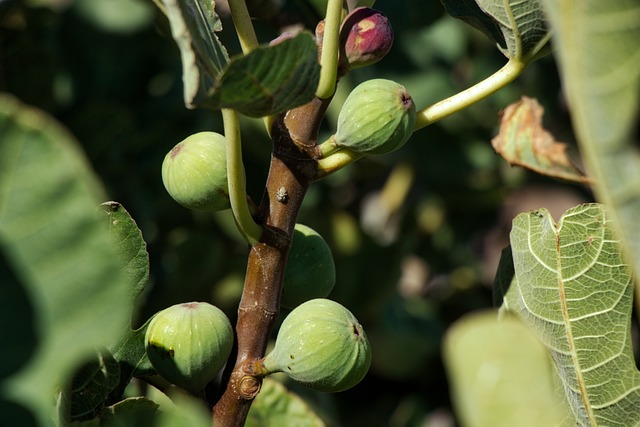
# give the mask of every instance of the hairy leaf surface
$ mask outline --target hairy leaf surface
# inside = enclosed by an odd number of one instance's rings
[[[518,313],[550,351],[568,403],[573,413],[573,425],[590,426],[630,426],[640,424],[640,374],[636,368],[631,346],[630,323],[633,300],[632,295],[633,289],[630,269],[623,259],[620,243],[614,235],[611,219],[601,204],[584,204],[568,210],[557,224],[546,209],[520,214],[514,220],[510,238],[515,274],[515,279],[505,298],[508,309]]]

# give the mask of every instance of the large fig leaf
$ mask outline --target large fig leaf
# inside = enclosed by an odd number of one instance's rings
[[[444,359],[452,391],[452,399],[463,427],[527,427],[556,426],[564,419],[564,411],[557,401],[551,362],[545,348],[520,320],[513,316],[505,316],[499,320],[496,311],[470,314],[456,322],[447,332],[443,345]]]
[[[623,259],[620,243],[613,232],[611,219],[604,207],[598,204],[584,204],[568,210],[557,224],[546,209],[520,214],[514,220],[510,238],[515,275],[515,279],[505,297],[506,306],[520,315],[552,354],[557,373],[563,386],[566,400],[573,413],[573,425],[588,426],[631,426],[640,424],[640,374],[636,368],[631,345],[630,325],[633,300],[633,289],[630,269]]]
[[[162,0],[171,28],[173,36],[181,52],[183,67],[184,97],[187,108],[205,107],[213,109],[230,108],[252,117],[259,117],[280,113],[308,102],[315,94],[319,78],[320,67],[317,58],[317,46],[310,33],[303,33],[274,45],[259,47],[247,55],[241,55],[230,61],[225,49],[214,34],[222,28],[219,19],[215,13],[213,0]]]
[[[640,101],[640,50],[638,46],[640,38],[640,0],[612,1],[590,0],[572,0],[560,2],[553,0],[545,2],[553,29],[555,54],[559,62],[561,75],[581,153],[590,176],[596,181],[595,192],[598,200],[607,205],[632,263],[636,276],[640,275],[640,150],[637,130]]]
[[[37,331],[35,347],[30,357],[20,368],[0,384],[0,397],[16,401],[31,409],[39,419],[42,426],[50,425],[56,392],[75,368],[93,354],[96,348],[103,347],[115,340],[128,324],[131,311],[128,282],[122,271],[122,265],[96,207],[104,200],[103,190],[73,138],[54,119],[39,111],[26,107],[12,97],[0,96],[0,251],[14,278],[22,289],[21,300],[26,298],[33,311],[33,322],[15,322],[11,326],[19,330],[26,328],[23,340],[3,341],[4,347],[20,347],[34,339],[30,326]],[[0,311],[12,309],[3,305]]]
[[[480,30],[497,43],[498,47],[505,56],[510,59],[527,62],[538,55],[551,37],[546,27],[546,21],[541,0],[531,0],[527,1],[515,0],[475,0],[476,5],[471,2],[455,0],[441,0],[448,12],[457,18],[461,19]]]

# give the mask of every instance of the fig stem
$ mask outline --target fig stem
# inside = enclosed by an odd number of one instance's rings
[[[322,143],[318,145],[318,149],[322,158],[326,158],[327,157],[338,150],[339,148],[336,143],[335,140],[335,134],[328,139]]]
[[[414,128],[414,132],[455,113],[485,98],[506,86],[522,74],[529,62],[521,59],[510,59],[505,66],[490,76],[475,85],[448,98],[438,102],[417,112],[416,121]]]
[[[261,239],[263,228],[255,222],[251,214],[248,204],[245,185],[244,170],[242,158],[240,128],[237,111],[230,109],[222,109],[226,146],[226,155],[229,192],[231,207],[235,220],[237,226],[244,239],[252,246]]]
[[[342,16],[342,10],[343,0],[328,0],[325,21],[324,33],[320,60],[321,70],[316,96],[321,99],[325,99],[329,98],[334,94],[336,85],[339,54],[339,39],[340,27]]]
[[[253,50],[258,47],[258,43],[257,39],[246,4],[244,0],[228,0],[228,3],[232,18],[241,47],[244,54],[248,54]]]
[[[343,147],[325,157],[318,160],[318,169],[316,180],[321,179],[354,162],[365,156],[363,153],[357,153],[345,147]]]

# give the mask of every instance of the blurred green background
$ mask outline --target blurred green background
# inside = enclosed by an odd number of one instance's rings
[[[497,131],[500,110],[525,95],[537,98],[546,110],[545,123],[558,139],[572,144],[573,138],[553,58],[547,57],[531,65],[514,84],[463,112],[415,133],[406,147],[390,155],[363,159],[311,187],[298,220],[320,232],[332,247],[337,269],[337,284],[330,297],[344,304],[360,319],[372,342],[374,357],[370,374],[358,387],[337,395],[316,394],[291,386],[314,403],[332,426],[418,426],[443,427],[456,425],[441,358],[441,338],[451,323],[467,312],[492,306],[491,286],[501,249],[507,245],[511,219],[519,212],[546,206],[557,219],[566,209],[593,197],[584,189],[511,167],[494,152],[490,142]],[[234,227],[229,211],[214,215],[189,211],[176,204],[163,189],[159,168],[166,153],[189,134],[205,130],[223,132],[219,112],[187,110],[183,104],[180,57],[164,18],[150,0],[0,0],[0,89],[52,114],[75,135],[112,200],[122,203],[137,222],[147,242],[151,263],[151,280],[137,313],[139,325],[156,311],[175,303],[194,300],[210,301],[223,309],[233,321],[241,290],[248,250]],[[507,61],[484,35],[445,14],[440,1],[379,0],[374,7],[389,16],[396,34],[392,52],[378,64],[352,73],[341,81],[320,136],[320,141],[332,134],[341,103],[357,83],[382,76],[406,85],[419,109],[462,90],[498,70]],[[243,119],[242,137],[249,195],[258,203],[268,171],[270,143],[261,120]],[[289,0],[273,15],[255,23],[260,42],[266,43],[286,29],[303,27],[313,31],[324,1]],[[219,36],[232,56],[240,51],[230,20],[220,4],[224,30]]]

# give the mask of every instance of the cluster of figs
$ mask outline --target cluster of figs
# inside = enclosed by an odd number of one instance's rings
[[[291,310],[280,327],[273,349],[260,361],[264,375],[281,372],[298,382],[318,391],[337,392],[351,388],[360,382],[366,374],[371,363],[371,347],[362,326],[350,311],[338,303],[327,299],[335,283],[335,268],[330,248],[322,237],[311,228],[301,224],[296,224],[284,277],[281,305]],[[156,313],[149,323],[145,339],[146,354],[157,372],[170,382],[194,393],[200,393],[224,366],[232,350],[234,335],[230,322],[221,310],[207,302],[191,302],[172,306]],[[319,146],[324,157],[343,148],[367,156],[388,153],[402,147],[410,137],[415,123],[415,104],[404,86],[390,80],[374,79],[362,83],[351,92],[340,111],[335,134]],[[173,199],[185,207],[197,210],[218,211],[230,208],[227,178],[225,136],[214,132],[201,132],[190,136],[175,146],[166,156],[162,165],[162,178],[166,189]],[[378,62],[391,49],[393,34],[389,21],[378,11],[363,7],[355,9],[345,17],[341,29],[340,72]],[[322,33],[320,24],[316,30],[316,37],[321,41]]]

